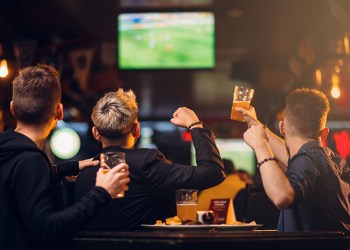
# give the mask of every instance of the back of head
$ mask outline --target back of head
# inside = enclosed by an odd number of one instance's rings
[[[223,162],[225,171],[227,175],[232,174],[236,172],[235,167],[233,161],[232,161],[229,159],[227,159],[223,158],[222,160]]]
[[[13,81],[13,96],[12,98],[15,118],[19,121],[28,124],[41,124],[46,122],[52,117],[56,115],[56,110],[57,104],[59,104],[61,100],[61,89],[58,72],[53,68],[46,65],[38,64],[37,66],[33,66],[22,69]]]
[[[321,136],[322,130],[325,127],[328,113],[330,109],[328,99],[325,94],[315,89],[300,88],[291,92],[286,98],[286,104],[284,112],[284,116],[288,121],[294,128],[295,132],[301,135],[309,138],[316,139]]]
[[[101,135],[112,138],[117,138],[122,136],[130,132],[134,123],[137,119],[138,115],[138,105],[136,101],[136,96],[132,90],[126,91],[120,89],[116,92],[111,92],[106,94],[97,102],[92,111],[91,118],[96,128]]]

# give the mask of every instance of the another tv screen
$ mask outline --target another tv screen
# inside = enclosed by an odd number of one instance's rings
[[[210,12],[178,12],[166,13],[124,13],[119,15],[118,20],[118,43],[119,69],[206,69],[215,67],[215,34],[214,15]]]
[[[216,138],[215,142],[219,150],[221,157],[225,159],[231,160],[234,164],[236,170],[246,170],[249,174],[254,175],[256,171],[256,159],[254,151],[249,147],[243,139],[237,138]],[[191,161],[194,166],[196,162],[195,159],[195,153],[194,148],[192,145],[191,153],[192,157]]]

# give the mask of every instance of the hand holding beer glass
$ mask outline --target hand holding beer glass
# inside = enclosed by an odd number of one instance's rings
[[[243,122],[245,121],[242,113],[238,111],[235,110],[235,107],[240,107],[247,110],[249,109],[251,100],[252,100],[254,92],[254,89],[249,88],[241,86],[235,86],[234,92],[233,95],[233,100],[230,119]]]
[[[189,220],[196,221],[197,219],[197,206],[198,202],[197,195],[197,190],[193,189],[178,189],[180,190],[176,190],[176,195],[177,215],[181,221]]]
[[[111,170],[114,167],[120,163],[125,163],[125,153],[121,152],[106,152],[100,154],[100,168],[102,169],[102,173],[104,174]],[[124,191],[117,194],[116,198],[120,198],[124,197]]]

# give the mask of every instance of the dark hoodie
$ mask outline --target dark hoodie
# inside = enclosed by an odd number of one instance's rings
[[[85,196],[78,202],[71,207],[62,210],[61,203],[61,195],[59,187],[59,177],[77,174],[78,170],[78,163],[59,165],[57,173],[51,165],[47,157],[43,151],[38,148],[32,140],[25,136],[12,130],[8,130],[0,135],[0,249],[39,249],[47,247],[49,249],[58,248],[68,240],[70,236],[101,210],[105,205],[110,203],[111,199],[107,191],[100,187],[95,187]]]

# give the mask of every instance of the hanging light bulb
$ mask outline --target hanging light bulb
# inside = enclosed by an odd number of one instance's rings
[[[338,65],[336,65],[334,69],[336,73],[340,73],[340,66]]]
[[[341,93],[339,87],[340,86],[332,86],[331,92],[331,96],[336,99],[337,99],[339,98]]]
[[[0,43],[0,76],[1,78],[5,78],[8,74],[9,73],[8,69],[8,65],[6,59],[4,59],[2,55],[3,53],[2,46]]]
[[[333,74],[332,77],[332,83],[331,96],[336,99],[338,99],[339,98],[341,94],[339,86],[339,76],[337,74]]]
[[[0,76],[1,78],[5,78],[8,74],[9,73],[8,70],[8,65],[6,60],[4,59],[0,61]]]
[[[344,36],[344,44],[345,54],[348,55],[349,55],[349,49],[350,51],[349,43],[349,39],[347,31]]]
[[[317,68],[315,71],[315,76],[317,85],[320,86],[322,85],[322,74],[321,70]]]
[[[343,66],[344,62],[342,59],[339,59],[338,62],[338,64],[340,67]]]

